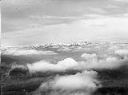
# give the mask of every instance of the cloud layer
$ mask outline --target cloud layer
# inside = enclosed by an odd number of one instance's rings
[[[94,69],[98,70],[109,69],[116,69],[121,67],[122,66],[127,66],[128,64],[127,65],[128,59],[128,57],[121,56],[125,58],[121,59],[120,57],[116,56],[108,56],[102,59],[99,59],[97,55],[95,54],[89,54],[85,53],[81,55],[83,59],[83,61],[76,61],[72,58],[67,58],[63,60],[58,62],[55,64],[50,63],[45,61],[42,61],[36,62],[32,64],[27,64],[28,68],[29,68],[30,72],[44,72],[48,71],[61,72],[68,70],[79,70],[81,71]]]
[[[54,50],[58,53],[51,56],[53,57],[51,57],[47,56],[47,54],[42,56],[46,56],[50,59],[49,60],[41,59],[40,60],[33,63],[27,63],[23,65],[17,65],[11,68],[10,72],[11,71],[19,70],[19,73],[24,71],[25,73],[26,71],[30,78],[31,77],[40,77],[48,80],[43,81],[40,86],[37,90],[32,93],[35,95],[40,95],[46,93],[49,95],[90,95],[98,88],[103,86],[99,79],[100,73],[97,72],[107,71],[106,70],[110,71],[114,70],[118,70],[122,73],[124,73],[123,72],[119,70],[123,67],[128,67],[128,46],[127,44],[107,43],[83,43],[85,44],[69,45],[57,45],[50,46],[48,50]],[[19,49],[12,48],[9,48],[5,49],[5,55],[19,56],[23,56],[37,54],[41,55],[43,51],[39,51],[35,49],[27,49],[23,48]],[[52,58],[54,61],[53,63],[51,60]],[[8,49],[9,53],[6,53]],[[35,51],[30,51],[33,50]]]
[[[49,55],[53,55],[55,58],[59,58],[58,56],[64,57],[61,59],[57,59],[57,60],[53,58],[48,60],[48,58],[47,58],[47,62],[43,57],[43,59],[42,61],[40,57],[40,61],[32,63],[33,64],[26,63],[30,72],[47,72],[45,71],[63,72],[69,70],[77,70],[81,71],[93,69],[116,69],[121,67],[122,66],[126,66],[128,61],[128,52],[127,45],[120,45],[106,44],[102,44],[97,46],[91,44],[87,46],[68,46],[70,45],[64,46],[65,49],[65,47],[69,50],[70,48],[70,53],[67,52],[67,49],[66,51],[62,50],[59,49],[64,47],[63,46],[55,48],[53,47],[55,49],[60,52],[55,53],[57,52],[47,50],[47,51],[42,50],[30,49],[21,48],[21,49],[14,48],[10,48],[3,50],[2,49],[2,54],[5,55],[16,56],[39,55],[39,56],[44,55],[44,56],[47,55],[50,59]],[[71,55],[71,57],[67,56],[70,55]],[[65,53],[68,55],[64,55]],[[66,58],[65,56],[66,56],[68,57]],[[52,61],[50,61],[50,60],[54,60]],[[52,50],[52,47],[51,48]]]
[[[5,55],[11,55],[16,56],[20,56],[24,55],[22,56],[29,55],[51,55],[58,54],[52,51],[42,51],[44,50],[40,51],[42,50],[28,49],[23,49],[13,48],[11,49],[4,50],[1,52]]]

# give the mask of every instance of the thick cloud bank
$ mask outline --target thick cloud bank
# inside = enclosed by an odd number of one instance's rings
[[[128,65],[128,60],[127,58],[123,59],[122,59],[119,57],[115,55],[115,56],[110,55],[109,57],[107,54],[107,56],[103,58],[98,58],[100,57],[96,54],[91,54],[85,53],[80,56],[84,59],[81,61],[76,61],[72,58],[65,58],[65,59],[58,62],[56,63],[58,64],[53,64],[49,62],[43,61],[36,62],[32,64],[27,64],[28,68],[30,72],[41,72],[52,71],[59,72],[69,70],[79,70],[81,71],[95,69],[116,69],[122,66]]]
[[[102,87],[102,82],[99,82],[98,78],[99,78],[98,72],[100,71],[107,70],[119,70],[123,68],[124,67],[128,68],[128,45],[122,44],[94,44],[89,44],[85,45],[77,45],[65,46],[51,47],[45,51],[41,50],[41,51],[34,49],[29,49],[21,48],[17,49],[13,48],[7,49],[2,52],[3,54],[15,56],[38,55],[40,55],[36,57],[41,57],[40,61],[33,61],[35,62],[31,64],[27,62],[24,66],[20,65],[16,65],[10,69],[11,74],[14,75],[18,70],[19,74],[21,72],[32,75],[32,77],[38,77],[38,76],[44,79],[40,86],[37,90],[32,93],[34,93],[33,95],[84,95],[93,95],[90,93],[93,93],[98,87]],[[51,56],[44,56],[46,55],[53,55]],[[50,50],[55,50],[53,51],[48,51]],[[53,52],[56,51],[57,53]]]

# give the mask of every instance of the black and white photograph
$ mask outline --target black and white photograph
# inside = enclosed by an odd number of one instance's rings
[[[0,3],[1,10],[0,11],[0,30],[1,28],[0,41],[1,44],[0,49],[1,56],[0,69],[0,95],[128,95],[128,0],[1,0]]]

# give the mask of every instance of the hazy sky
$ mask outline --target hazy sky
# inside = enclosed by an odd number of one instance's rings
[[[50,43],[52,42],[57,43],[61,43],[65,42],[66,43],[78,41],[128,41],[128,0],[3,0],[2,3],[2,44],[5,45],[22,45],[41,44]]]

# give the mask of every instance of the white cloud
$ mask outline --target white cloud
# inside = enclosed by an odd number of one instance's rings
[[[39,72],[52,71],[60,71],[61,69],[61,67],[58,67],[54,64],[52,64],[48,62],[44,61],[39,61],[41,62],[37,62],[32,64],[27,64],[28,68],[30,72]]]
[[[76,75],[69,75],[61,76],[57,76],[52,80],[50,80],[46,82],[41,84],[41,85],[37,91],[36,93],[40,93],[44,91],[45,93],[47,90],[47,94],[50,95],[92,95],[93,92],[99,87],[101,87],[101,85],[99,81],[97,79],[97,72],[93,71],[83,71],[85,72],[74,74]],[[49,91],[50,88],[50,93]]]
[[[55,80],[55,84],[53,86],[54,88],[59,89],[70,90],[85,89],[96,88],[97,87],[95,83],[97,82],[96,79],[94,79],[97,75],[98,74],[94,71],[85,71],[82,73],[78,73],[75,75],[70,75],[57,77]]]
[[[91,54],[85,53],[81,55],[81,57],[87,60],[97,60],[97,55],[95,54]]]
[[[116,54],[123,57],[128,57],[128,49],[119,49],[115,51],[115,55]]]
[[[58,62],[57,65],[61,66],[68,69],[72,68],[78,65],[78,64],[74,59],[70,58],[67,58],[63,60]]]
[[[32,49],[19,49],[15,48],[12,48],[2,51],[3,54],[8,55],[18,56],[25,55],[51,55],[58,54],[53,51],[43,51]]]
[[[128,64],[124,61],[128,61],[127,59],[121,59],[115,56],[108,55],[107,54],[105,58],[99,59],[96,54],[88,54],[84,53],[83,55],[82,53],[82,58],[83,56],[86,60],[87,61],[82,61],[78,63],[80,64],[78,68],[79,68],[83,69],[81,68],[86,69],[115,69],[120,67],[121,66],[126,65]]]
[[[53,71],[64,71],[68,70],[73,69],[77,66],[78,66],[78,64],[74,59],[70,58],[67,58],[63,60],[58,62],[57,64],[53,64],[45,61],[41,61],[31,64],[27,64],[28,67],[30,72],[38,72]]]
[[[97,72],[93,71],[83,71],[85,72],[75,74],[75,75],[58,76],[57,75],[54,79],[42,84],[39,88],[38,91],[46,91],[50,88],[52,91],[53,89],[52,93],[56,92],[56,94],[54,95],[58,95],[58,93],[60,94],[62,91],[62,95],[64,94],[69,95],[73,94],[74,95],[74,94],[81,95],[80,93],[84,93],[84,95],[85,95],[86,92],[86,95],[89,95],[99,87],[101,87],[100,82],[96,79],[97,75]],[[77,92],[78,90],[79,92],[79,93]]]

